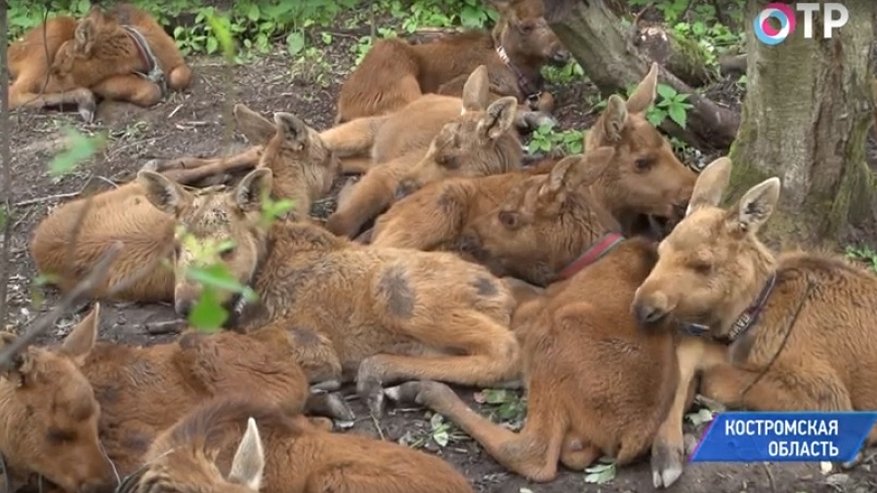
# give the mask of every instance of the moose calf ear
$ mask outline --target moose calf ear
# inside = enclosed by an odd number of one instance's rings
[[[736,208],[731,211],[733,215],[731,220],[736,222],[739,229],[748,233],[756,233],[772,214],[779,199],[781,184],[779,177],[772,177],[754,186],[739,200]]]
[[[658,80],[658,75],[659,69],[657,63],[652,62],[649,71],[629,97],[626,104],[628,112],[636,114],[643,113],[653,104],[656,97],[656,91]]]
[[[145,189],[146,198],[158,209],[170,215],[174,215],[181,209],[188,198],[188,193],[178,184],[159,173],[148,170],[141,170],[137,175],[137,180]]]
[[[514,124],[517,110],[517,100],[512,97],[503,97],[493,102],[487,109],[484,116],[478,124],[477,128],[479,133],[486,138],[494,140],[499,138],[511,129]]]
[[[265,117],[244,105],[239,103],[234,106],[233,113],[238,130],[244,135],[249,143],[253,145],[259,145],[267,143],[276,133],[275,125]]]
[[[729,183],[732,166],[731,160],[727,157],[720,157],[705,167],[698,176],[693,189],[690,201],[685,214],[687,216],[693,211],[704,206],[718,206]]]
[[[489,81],[487,69],[485,65],[480,65],[470,74],[464,85],[462,97],[463,103],[463,113],[482,110],[486,108],[489,100]]]
[[[233,195],[235,202],[240,209],[244,211],[254,211],[260,209],[263,199],[270,194],[272,188],[273,178],[272,171],[268,168],[257,168],[246,175],[237,186]]]
[[[605,118],[603,124],[603,131],[610,142],[617,142],[621,139],[621,135],[628,118],[628,110],[625,102],[619,95],[613,95],[609,97],[605,111]]]
[[[61,347],[61,353],[73,359],[78,366],[82,366],[96,343],[100,319],[100,304],[97,302],[91,312],[79,322],[69,334],[65,338]]]
[[[227,480],[245,486],[253,491],[258,491],[261,486],[265,462],[264,451],[256,421],[251,416],[247,422],[247,428],[235,453]]]
[[[274,114],[274,120],[276,125],[277,131],[281,133],[284,137],[286,142],[295,150],[302,150],[309,137],[309,127],[302,119],[292,114],[284,112],[279,112]]]

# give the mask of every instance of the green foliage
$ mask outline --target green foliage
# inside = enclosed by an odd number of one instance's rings
[[[78,164],[89,159],[96,153],[105,146],[107,139],[105,133],[99,133],[94,136],[88,136],[71,127],[67,127],[64,131],[67,143],[66,149],[55,155],[49,165],[49,172],[50,176],[57,178],[73,171]]]
[[[556,150],[568,155],[571,154],[578,154],[583,151],[584,133],[581,131],[573,129],[562,131],[555,131],[551,125],[547,124],[543,124],[532,133],[528,146],[528,152],[532,154],[545,153],[549,153]]]
[[[568,62],[564,67],[556,67],[549,65],[545,65],[542,70],[542,74],[548,82],[559,84],[567,84],[580,79],[584,76],[584,71],[577,61],[573,59]]]
[[[526,411],[526,401],[520,397],[515,392],[505,389],[485,389],[474,394],[473,398],[477,403],[487,405],[492,407],[490,417],[493,421],[503,423],[513,429],[517,430],[522,426]]]
[[[81,16],[87,13],[91,7],[91,0],[66,0],[34,1],[19,0],[12,2],[7,2],[8,34],[10,40],[16,39],[29,29],[39,26],[43,21],[47,13],[49,17],[61,14],[71,14],[77,16]]]
[[[604,484],[610,482],[615,478],[617,470],[615,464],[609,459],[605,458],[601,458],[599,463],[591,466],[585,469],[586,475],[584,479],[585,483],[600,484]]]
[[[846,248],[845,253],[847,257],[865,264],[874,271],[877,272],[877,252],[872,247],[865,245],[855,246],[857,245],[851,245]]]
[[[693,106],[687,102],[688,94],[679,93],[673,88],[665,84],[657,84],[658,102],[648,109],[645,116],[653,126],[659,126],[668,117],[681,128],[686,128],[687,120],[687,111]],[[634,88],[632,87],[628,91],[629,95]]]

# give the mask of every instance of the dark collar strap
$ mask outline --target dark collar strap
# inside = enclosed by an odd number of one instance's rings
[[[135,27],[128,25],[122,25],[126,32],[133,42],[143,63],[146,67],[146,72],[137,72],[138,74],[155,83],[161,88],[162,95],[166,94],[167,88],[165,75],[160,66],[146,39]]]
[[[538,100],[542,93],[542,91],[532,85],[526,76],[516,68],[511,61],[502,45],[498,45],[495,50],[497,54],[506,66],[510,68],[517,78],[517,82],[520,90],[524,95],[528,102],[534,102]]]
[[[776,273],[771,274],[758,296],[734,322],[728,335],[723,338],[725,342],[729,343],[733,342],[743,335],[756,324],[761,313],[766,303],[776,284]],[[705,325],[692,323],[683,325],[683,331],[694,336],[699,336],[704,334],[709,331],[709,327]]]
[[[558,276],[558,279],[568,279],[587,266],[595,262],[611,250],[625,239],[623,235],[617,232],[611,232],[604,235],[603,237],[590,247],[579,257],[562,270]]]

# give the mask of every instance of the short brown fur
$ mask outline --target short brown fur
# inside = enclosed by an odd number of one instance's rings
[[[178,221],[188,225],[194,237],[234,241],[236,254],[222,260],[239,282],[253,287],[260,298],[260,303],[241,306],[231,293],[223,292],[217,296],[242,316],[229,323],[236,327],[301,326],[326,335],[347,379],[355,373],[359,392],[370,398],[380,395],[381,383],[408,378],[431,378],[467,384],[486,384],[516,378],[518,346],[508,326],[515,301],[502,282],[482,267],[462,260],[450,253],[367,248],[335,236],[314,224],[279,222],[267,229],[258,218],[260,191],[270,187],[271,171],[259,168],[245,177],[234,191],[212,196],[194,196],[157,173],[140,172],[140,179],[151,190],[150,199],[159,207],[176,209]],[[178,274],[185,273],[187,255],[184,250],[177,260],[176,307],[194,302],[201,288]],[[203,208],[207,215],[220,214],[230,217],[227,227],[217,228],[202,221],[188,221],[192,211]],[[378,409],[380,401],[369,402]]]
[[[128,4],[119,4],[106,13],[95,5],[86,17],[78,22],[71,17],[57,17],[27,33],[23,39],[12,44],[9,49],[10,73],[14,81],[10,87],[10,109],[23,106],[37,108],[67,104],[76,104],[84,118],[90,121],[93,117],[95,107],[94,94],[109,99],[128,101],[143,106],[151,106],[162,98],[161,88],[155,83],[137,74],[147,72],[149,68],[131,36],[121,25],[129,25],[138,30],[147,42],[166,78],[168,87],[173,90],[182,90],[189,86],[192,75],[174,41],[149,14]]]
[[[414,400],[446,416],[478,441],[492,457],[512,471],[534,481],[552,481],[556,476],[559,462],[572,469],[582,470],[604,454],[613,457],[617,465],[625,465],[648,452],[655,434],[671,402],[676,383],[676,366],[672,334],[668,332],[645,332],[640,330],[628,309],[636,288],[648,274],[657,259],[654,247],[647,239],[627,239],[599,261],[586,267],[570,279],[552,284],[544,292],[519,305],[512,324],[521,341],[528,398],[526,423],[521,433],[514,433],[480,416],[472,410],[447,386],[436,382],[414,382],[386,390],[388,395],[404,401]]]
[[[470,74],[462,99],[432,94],[424,95],[390,116],[362,118],[343,124],[323,133],[328,145],[342,156],[360,154],[369,150],[374,164],[350,190],[339,198],[338,209],[328,218],[327,229],[338,235],[352,237],[357,235],[364,224],[378,215],[391,205],[400,192],[408,193],[429,183],[453,176],[484,176],[519,169],[522,155],[521,145],[513,126],[516,115],[515,103],[512,98],[503,98],[487,105],[487,73],[483,65]]]
[[[160,265],[161,260],[173,256],[171,245],[174,235],[174,215],[156,209],[145,197],[146,190],[135,181],[89,198],[78,199],[60,207],[43,220],[36,229],[31,244],[31,252],[40,273],[53,274],[63,291],[69,290],[88,274],[110,243],[120,239],[124,246],[111,268],[109,277],[92,291],[92,297],[144,301],[169,301],[173,299],[173,272]],[[264,143],[258,154],[260,166],[272,169],[275,177],[272,193],[275,197],[293,200],[295,216],[307,216],[312,201],[327,193],[340,170],[337,159],[326,147],[316,132],[295,116],[277,112],[273,123],[242,105],[236,105],[234,112],[239,128],[251,142]],[[238,167],[240,163],[232,160],[202,167],[167,171],[168,176],[183,183],[190,183]]]
[[[121,493],[171,492],[188,493],[254,493],[258,491],[300,493],[340,492],[359,493],[472,493],[472,489],[463,476],[449,464],[434,456],[393,443],[354,434],[335,434],[316,426],[302,416],[291,417],[273,407],[237,398],[209,402],[186,416],[157,439],[150,452],[151,459],[146,468],[138,473]]]
[[[524,198],[533,199],[547,177],[528,176],[548,173],[552,166],[521,172],[481,178],[448,180],[428,186],[399,201],[376,221],[372,245],[423,249],[457,249],[471,242],[464,239],[463,230],[471,230],[470,238],[485,238],[481,254],[500,253],[501,249],[511,255],[516,243],[535,241],[544,246],[546,238],[553,238],[550,244],[559,250],[545,265],[532,264],[532,259],[507,258],[505,264],[529,264],[527,272],[519,271],[515,274],[530,282],[544,285],[551,281],[561,268],[573,260],[594,239],[589,236],[577,239],[570,236],[587,233],[576,227],[576,221],[554,221],[568,217],[569,207],[557,207],[552,199],[558,199],[563,204],[583,195],[569,185],[575,181],[575,172],[565,179],[560,169],[554,172],[564,185],[564,194],[543,195],[545,207],[532,208],[539,205],[530,200],[529,210],[525,210]],[[585,144],[586,154],[602,147],[614,149],[611,165],[584,186],[593,204],[598,205],[628,229],[629,218],[637,214],[650,214],[673,218],[690,195],[696,175],[676,158],[666,141],[642,116],[654,100],[657,81],[657,66],[653,65],[651,70],[626,102],[615,96],[590,132]],[[520,228],[536,220],[554,225],[550,232],[531,230],[531,235],[520,234]],[[506,219],[514,220],[514,231],[504,225],[499,216],[501,211]],[[532,246],[521,244],[517,248],[524,251],[532,250]],[[533,216],[538,212],[545,220]]]
[[[708,326],[713,337],[730,339],[735,321],[757,298],[773,272],[777,279],[755,324],[727,345],[701,338],[685,337],[677,349],[680,373],[680,384],[675,401],[654,445],[652,467],[656,487],[671,485],[682,472],[683,449],[681,428],[685,404],[681,394],[697,373],[703,372],[700,392],[728,406],[769,411],[823,410],[828,411],[877,410],[877,341],[874,315],[877,310],[877,276],[837,258],[802,252],[789,252],[776,256],[757,238],[758,229],[768,220],[779,199],[780,180],[773,177],[751,188],[732,208],[724,209],[718,206],[730,178],[731,161],[723,157],[709,165],[699,176],[686,217],[659,246],[660,257],[650,276],[639,286],[632,308],[644,326],[669,318],[685,323],[699,323]],[[877,443],[877,428],[873,429],[867,442]]]
[[[114,482],[107,460],[111,460],[118,473],[124,475],[134,470],[158,433],[200,402],[213,396],[247,392],[257,386],[263,399],[281,406],[287,412],[295,414],[314,407],[350,420],[353,416],[338,396],[322,394],[309,395],[308,380],[316,380],[338,371],[317,361],[301,341],[306,339],[301,329],[285,330],[268,329],[245,335],[227,331],[209,335],[193,331],[184,333],[176,342],[140,347],[96,342],[100,310],[98,305],[78,324],[57,349],[28,348],[17,371],[1,383],[3,414],[7,419],[0,433],[0,447],[14,473],[34,471],[68,491],[79,491],[77,485]],[[309,375],[297,364],[296,360],[307,362]]]
[[[364,117],[385,115],[397,111],[424,94],[432,93],[461,96],[464,81],[472,71],[480,65],[486,66],[490,76],[492,98],[512,96],[521,104],[528,104],[530,109],[550,113],[553,109],[553,97],[545,91],[536,101],[528,102],[527,92],[541,91],[543,83],[540,70],[545,63],[564,65],[571,58],[544,19],[542,0],[491,0],[491,4],[501,13],[492,33],[476,31],[446,36],[435,41],[419,44],[411,44],[401,39],[384,39],[377,42],[343,84],[339,96],[336,123],[341,123]],[[503,61],[497,52],[500,46],[504,49],[512,68]],[[527,91],[520,86],[516,69],[527,82]]]

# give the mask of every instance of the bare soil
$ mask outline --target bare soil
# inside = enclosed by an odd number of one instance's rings
[[[76,196],[95,193],[131,179],[138,169],[149,159],[191,155],[211,156],[224,153],[245,141],[233,132],[230,107],[239,102],[261,112],[286,111],[298,114],[318,130],[329,127],[335,114],[334,103],[341,81],[353,63],[352,36],[338,35],[331,48],[324,51],[321,60],[294,65],[289,56],[276,55],[252,60],[246,64],[230,67],[218,58],[191,58],[197,80],[186,93],[172,95],[160,104],[147,110],[124,105],[107,105],[100,110],[101,121],[87,126],[79,121],[75,113],[18,113],[13,116],[12,148],[13,152],[13,231],[9,296],[10,330],[21,331],[59,299],[55,291],[43,291],[34,284],[36,274],[27,245],[33,228],[53,207]],[[429,415],[422,410],[391,409],[380,422],[380,434],[363,405],[354,399],[351,403],[360,418],[352,431],[396,441],[421,442],[423,447],[456,465],[481,492],[563,492],[586,491],[611,493],[652,491],[648,461],[622,468],[615,479],[603,485],[587,484],[581,472],[562,471],[554,482],[536,485],[509,473],[484,453],[474,441],[455,431],[446,447],[439,447],[431,437]],[[874,455],[866,464],[847,474],[822,474],[817,464],[691,464],[671,491],[688,493],[701,492],[862,492],[877,491]],[[104,304],[101,338],[132,344],[149,344],[174,338],[174,333],[154,333],[158,323],[177,319],[169,305]],[[54,154],[64,147],[64,127],[73,126],[85,132],[109,130],[110,142],[102,154],[59,180],[48,176],[47,167]],[[595,89],[587,83],[577,82],[557,90],[561,128],[587,128],[595,119],[587,101],[594,101]],[[76,313],[63,317],[42,342],[58,341],[89,307],[79,306]],[[325,217],[335,205],[331,198],[315,205],[314,213]],[[488,412],[491,407],[479,405],[472,400],[474,389],[459,389],[460,394],[476,407]],[[713,156],[685,155],[692,166],[700,167]],[[739,103],[739,95],[723,91],[729,104]]]

